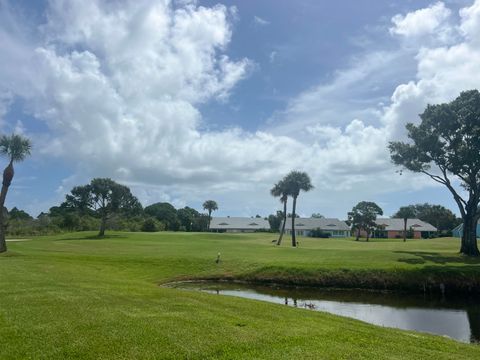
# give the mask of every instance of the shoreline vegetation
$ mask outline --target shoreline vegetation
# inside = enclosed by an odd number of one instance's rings
[[[404,282],[406,287],[419,284],[419,279],[431,279],[433,284],[444,280],[446,296],[450,293],[450,281],[477,287],[480,276],[480,261],[458,254],[459,239],[454,238],[403,241],[399,239],[371,239],[369,243],[347,239],[326,239],[300,238],[300,247],[277,246],[271,242],[275,235],[271,233],[236,234],[167,232],[147,233],[109,232],[104,238],[98,238],[95,231],[39,237],[31,237],[30,241],[9,242],[10,251],[0,256],[2,275],[0,282],[0,358],[39,358],[58,359],[79,357],[88,359],[151,358],[233,359],[252,358],[272,359],[291,358],[334,358],[471,359],[480,357],[480,346],[462,343],[440,336],[380,327],[355,320],[329,314],[285,307],[260,301],[229,297],[217,297],[210,294],[184,291],[159,285],[184,279],[233,279],[303,285],[338,282],[364,287],[382,283],[381,291]]]
[[[305,271],[301,269],[277,267],[265,267],[249,273],[233,275],[231,274],[207,276],[180,277],[160,284],[162,286],[168,286],[175,283],[205,281],[272,286],[284,286],[298,288],[338,289],[404,293],[434,295],[480,295],[480,274],[478,270],[467,273],[457,270],[441,272],[426,270],[381,271],[377,270],[354,271],[346,269],[334,270],[323,270]]]

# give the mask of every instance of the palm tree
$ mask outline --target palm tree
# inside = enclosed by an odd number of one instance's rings
[[[271,191],[270,191],[272,196],[276,197],[280,197],[280,200],[283,205],[283,218],[282,227],[280,231],[279,239],[277,241],[276,245],[280,245],[282,240],[285,229],[285,225],[287,220],[287,206],[288,194],[283,181],[278,182],[280,183],[275,184]]]
[[[208,210],[209,221],[208,225],[208,229],[210,229],[211,215],[212,211],[218,210],[218,206],[216,202],[213,200],[208,200],[203,203],[203,208],[204,210]]]
[[[414,206],[403,206],[405,207],[400,207],[400,208],[394,216],[394,217],[398,218],[402,218],[404,221],[403,241],[405,242],[406,241],[407,231],[407,222],[409,218],[413,218],[416,216],[416,212]]]
[[[14,176],[14,170],[13,163],[22,161],[30,154],[31,148],[31,144],[30,140],[20,135],[13,134],[9,136],[4,135],[0,137],[0,154],[7,156],[9,160],[8,166],[4,169],[3,176],[3,181],[0,196],[0,253],[7,250],[5,238],[5,224],[4,211],[3,211],[8,189]]]
[[[309,176],[307,173],[298,171],[291,171],[283,180],[285,185],[286,193],[293,197],[292,214],[292,246],[295,247],[297,246],[296,240],[295,227],[296,205],[297,199],[301,191],[310,191],[313,187]]]

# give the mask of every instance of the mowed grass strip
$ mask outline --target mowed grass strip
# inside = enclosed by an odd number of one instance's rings
[[[157,285],[173,279],[219,277],[247,277],[274,269],[272,273],[310,277],[325,271],[372,272],[388,273],[435,274],[445,272],[470,277],[480,274],[480,262],[464,258],[457,254],[459,243],[456,239],[411,240],[404,243],[400,240],[376,240],[369,243],[356,242],[351,239],[300,239],[300,249],[290,248],[287,239],[282,247],[272,245],[275,234],[204,234],[166,233],[113,233],[104,239],[94,239],[92,232],[35,238],[30,241],[9,243],[9,253],[0,256],[0,359],[177,359],[239,358],[284,359],[294,358],[313,359],[480,359],[480,347],[461,343],[438,336],[381,328],[346,318],[257,301],[161,287]],[[220,265],[215,263],[218,251],[221,255]]]

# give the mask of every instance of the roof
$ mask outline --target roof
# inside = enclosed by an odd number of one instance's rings
[[[398,218],[377,218],[376,221],[377,225],[383,225],[386,231],[404,231],[404,219]],[[407,219],[407,229],[411,228],[415,231],[438,231],[435,227],[428,223],[418,219]]]
[[[345,222],[335,218],[295,218],[295,228],[298,230],[312,230],[316,229],[327,230],[342,230],[347,231],[351,229]],[[291,230],[291,218],[288,218],[285,228],[287,230]]]
[[[270,225],[268,221],[262,218],[235,217],[212,217],[210,224],[210,229],[234,229],[255,230],[270,229]]]

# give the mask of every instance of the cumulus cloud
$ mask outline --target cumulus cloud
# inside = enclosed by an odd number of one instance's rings
[[[33,35],[5,21],[0,26],[1,45],[0,62],[10,66],[0,68],[0,102],[5,110],[12,96],[23,98],[31,115],[48,125],[49,133],[37,139],[37,149],[46,156],[59,155],[76,163],[77,173],[92,176],[110,176],[131,185],[144,203],[165,199],[180,205],[213,194],[236,214],[242,209],[276,208],[268,193],[271,184],[291,169],[303,169],[311,174],[317,189],[311,201],[311,207],[319,199],[331,209],[339,209],[338,196],[353,202],[379,193],[428,184],[428,180],[408,175],[409,183],[395,176],[386,147],[388,141],[404,136],[404,123],[415,120],[427,103],[452,100],[461,90],[480,86],[480,75],[476,69],[480,60],[478,36],[480,0],[460,11],[460,23],[454,24],[450,18],[451,11],[442,3],[393,18],[393,35],[413,36],[434,32],[441,27],[461,34],[455,43],[424,47],[420,42],[411,57],[411,51],[378,51],[355,58],[349,68],[337,71],[333,80],[303,92],[289,102],[287,108],[275,115],[270,127],[254,132],[235,128],[219,131],[201,131],[207,119],[203,119],[199,107],[210,101],[227,101],[238,83],[248,75],[253,62],[248,59],[231,59],[225,54],[231,39],[235,10],[222,5],[203,7],[192,1],[73,1],[51,0],[44,22]],[[409,71],[413,72],[410,81],[398,83],[398,72],[404,77]],[[391,86],[394,92],[390,99],[384,92]]]
[[[451,15],[451,10],[447,8],[443,2],[438,2],[428,7],[411,12],[405,15],[399,14],[395,15],[392,19],[394,26],[390,28],[390,33],[407,37],[427,35],[436,32],[444,26]]]

